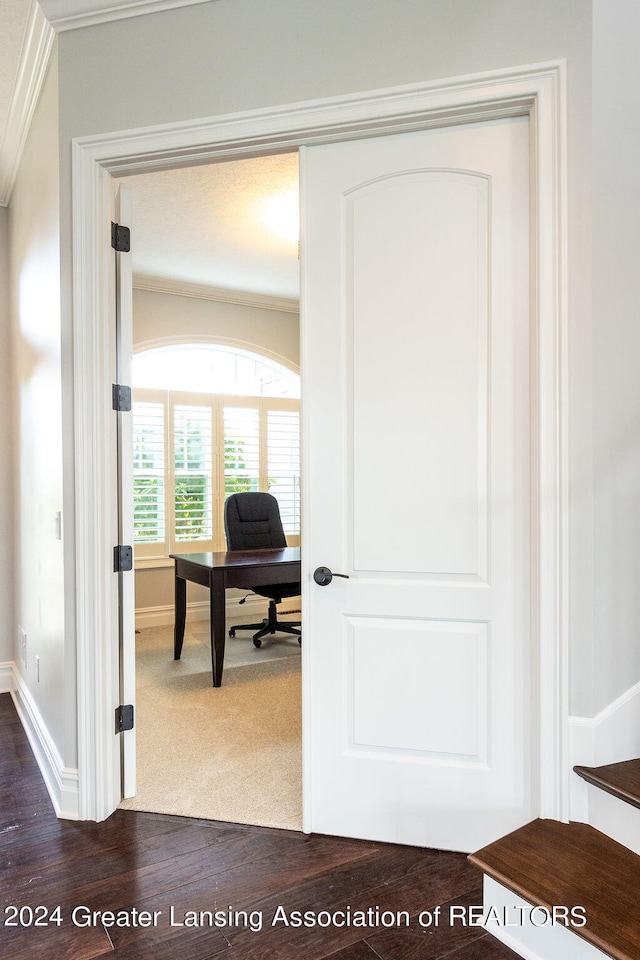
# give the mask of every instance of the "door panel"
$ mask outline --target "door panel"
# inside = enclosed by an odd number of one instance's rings
[[[460,761],[487,763],[487,663],[487,626],[482,623],[452,622],[384,618],[348,617],[349,636],[346,654],[349,674],[347,689],[350,699],[351,727],[350,748],[352,752],[383,753],[393,750],[411,751],[415,754]],[[379,708],[387,699],[395,704],[393,714]],[[389,666],[389,648],[393,649],[393,667]]]
[[[352,327],[353,370],[352,395],[354,432],[353,467],[354,564],[357,570],[470,574],[486,573],[486,416],[486,412],[488,284],[488,179],[459,172],[422,171],[383,178],[354,191],[345,199],[347,259],[351,261],[355,287],[347,305],[347,321]],[[389,383],[389,361],[397,354],[399,342],[409,345],[402,362],[400,393],[392,403],[384,384]],[[413,530],[409,541],[397,537],[398,528]],[[410,484],[412,495],[398,496],[404,480]],[[385,224],[385,239],[381,243],[380,224]],[[430,415],[445,408],[447,417]],[[403,290],[401,303],[396,290]]]
[[[535,816],[531,773],[535,762],[530,634],[530,472],[528,119],[516,118],[303,150],[302,184],[304,210],[302,296],[307,465],[303,542],[312,568],[323,564],[350,576],[322,588],[311,583],[305,594],[308,830],[462,850],[477,848]]]

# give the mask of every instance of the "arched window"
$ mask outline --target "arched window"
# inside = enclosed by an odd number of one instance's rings
[[[153,348],[135,354],[133,358],[133,383],[135,387],[234,395],[300,398],[300,375],[272,358],[239,347],[222,344],[185,343]]]
[[[225,550],[223,507],[225,498],[232,492],[267,490],[277,497],[288,543],[300,543],[300,441],[299,437],[300,375],[273,359],[235,346],[193,343],[159,347],[136,353],[133,358],[134,512],[136,558],[162,557],[174,552]]]

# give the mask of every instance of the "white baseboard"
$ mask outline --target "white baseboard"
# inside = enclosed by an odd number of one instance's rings
[[[544,913],[537,911],[533,914],[538,926],[531,919],[531,905],[494,880],[485,876],[484,883],[483,907],[485,912],[494,907],[499,921],[490,919],[483,925],[486,930],[525,960],[606,960],[608,956],[562,924],[544,923]],[[570,909],[581,904],[556,904]],[[505,919],[514,925],[505,925]]]
[[[45,723],[29,690],[17,668],[13,665],[13,683],[12,696],[15,706],[41,772],[56,814],[59,818],[75,820],[79,819],[79,789],[77,769],[65,767],[56,746],[51,737]]]
[[[173,625],[175,617],[173,604],[135,609],[135,629]],[[205,601],[187,603],[187,621],[209,619],[209,603]]]
[[[624,693],[604,709],[594,718],[595,734],[595,761],[597,765],[607,764],[629,759],[640,757],[640,681]]]
[[[0,662],[0,693],[5,693],[12,692],[14,688],[13,669],[13,662],[10,661],[6,662]]]
[[[230,624],[246,621],[257,621],[267,616],[268,606],[268,601],[255,595],[250,595],[243,605],[239,604],[238,600],[231,598],[226,600],[226,622]],[[173,625],[175,617],[174,605],[166,605],[135,609],[135,623],[136,629],[161,626]],[[198,601],[187,604],[187,622],[197,620],[209,620],[209,601]],[[299,598],[292,598],[278,605],[278,611],[283,614],[299,608]]]
[[[640,757],[640,682],[632,687],[592,718],[574,717],[569,718],[569,750],[571,771],[575,765],[598,766]],[[571,776],[570,819],[587,823],[638,853],[640,841],[640,811],[588,784],[572,772]]]

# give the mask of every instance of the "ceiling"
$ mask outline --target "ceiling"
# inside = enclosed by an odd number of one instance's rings
[[[240,160],[128,177],[124,182],[131,192],[133,201],[132,238],[133,269],[135,274],[274,297],[297,299],[299,294],[297,210],[298,184],[298,155],[294,153]]]
[[[270,200],[288,195],[288,207],[297,196],[298,154],[268,156],[134,176],[125,179],[133,197],[132,248],[134,273],[150,284],[150,277],[160,281],[210,287],[233,294],[244,293],[294,301],[298,299],[299,279],[296,230],[288,237],[281,236],[276,225],[267,224],[265,208]],[[44,78],[56,31],[197,3],[205,0],[38,0],[0,0],[0,204],[7,205],[35,104]]]

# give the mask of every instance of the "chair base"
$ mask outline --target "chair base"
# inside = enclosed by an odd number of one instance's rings
[[[260,623],[246,624],[240,624],[229,629],[229,637],[234,637],[237,630],[257,630],[253,637],[253,643],[256,648],[260,648],[262,644],[262,637],[280,632],[291,634],[298,636],[298,642],[301,643],[301,630],[296,628],[301,627],[301,621],[278,621],[277,616],[276,601],[270,600],[269,605],[268,618],[264,619]]]

